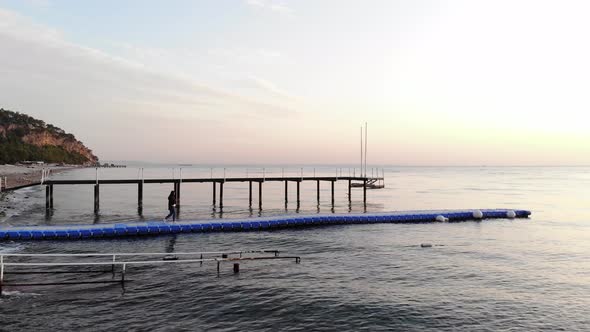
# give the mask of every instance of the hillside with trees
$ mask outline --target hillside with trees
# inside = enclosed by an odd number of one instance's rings
[[[11,111],[0,108],[0,164],[10,163],[11,164],[26,161],[42,161],[48,163],[60,163],[82,165],[91,165],[98,163],[98,158],[81,142],[77,140],[73,134],[67,133],[63,130],[53,125],[21,113]]]

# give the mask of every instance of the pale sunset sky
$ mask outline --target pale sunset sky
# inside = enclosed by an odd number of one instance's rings
[[[365,0],[263,0],[117,1],[0,0],[0,107],[32,115],[76,135],[103,160],[133,160],[177,163],[358,164],[361,124],[369,123],[369,165],[590,165],[590,42],[590,1]]]

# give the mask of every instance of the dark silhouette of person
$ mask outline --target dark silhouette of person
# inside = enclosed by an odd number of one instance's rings
[[[167,221],[169,217],[172,217],[174,222],[176,218],[176,197],[174,189],[173,191],[171,191],[168,197],[168,207],[169,213],[164,219],[164,221]]]

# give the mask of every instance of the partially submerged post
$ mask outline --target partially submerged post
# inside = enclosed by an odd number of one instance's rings
[[[349,179],[348,182],[348,200],[350,204],[351,202],[351,194],[352,180]]]
[[[221,210],[223,207],[223,194],[224,182],[220,182],[220,196],[219,201],[220,199],[219,206]]]
[[[252,181],[248,181],[249,183],[249,206],[251,209],[252,205]]]
[[[52,209],[53,209],[54,204],[53,203],[53,185],[51,185],[53,184],[49,185],[49,191],[50,201],[49,208]]]
[[[94,213],[98,213],[99,211],[99,184],[95,184],[94,187]]]
[[[288,203],[288,181],[285,181],[284,184],[284,189],[285,201],[285,205],[289,204]]]
[[[335,186],[335,182],[333,179],[331,182],[331,201],[332,207],[334,206],[335,202],[335,192],[334,188]]]
[[[366,200],[367,184],[367,179],[364,179],[363,182],[363,202],[366,207]]]
[[[213,188],[212,195],[213,193],[213,206],[215,206],[216,202],[216,182],[212,182]]]
[[[297,205],[299,208],[300,202],[300,182],[299,180],[295,182],[298,184],[296,185],[297,191]]]
[[[315,181],[318,183],[316,183],[317,189],[317,202],[319,206],[320,200],[320,180]]]
[[[259,181],[259,188],[258,192],[259,196],[259,208],[261,211],[262,207],[262,182],[264,181]]]

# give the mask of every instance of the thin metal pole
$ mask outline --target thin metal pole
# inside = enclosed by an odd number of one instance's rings
[[[288,181],[285,181],[284,192],[285,190],[285,204],[289,203],[288,202]]]
[[[297,205],[301,204],[300,203],[300,181],[297,181]]]
[[[249,207],[252,207],[252,181],[249,181]]]
[[[361,141],[360,139],[361,144],[361,148],[360,150],[361,154],[360,165],[360,173],[362,177],[363,171],[362,173],[363,167],[363,128],[361,125],[361,131],[360,129],[361,137]]]
[[[53,185],[51,185],[53,184],[49,185],[50,204],[50,209],[53,209],[54,204],[53,203]]]

